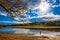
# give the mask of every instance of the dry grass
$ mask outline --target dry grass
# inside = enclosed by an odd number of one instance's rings
[[[17,34],[13,34],[5,33],[0,33],[0,40],[60,40],[60,37],[47,37],[39,36],[41,37],[35,36],[27,35],[23,35],[19,34],[21,35]]]

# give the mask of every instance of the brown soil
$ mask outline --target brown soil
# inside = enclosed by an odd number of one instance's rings
[[[0,40],[60,40],[60,37],[49,37],[39,36],[35,36],[27,35],[15,34],[4,33],[0,33]]]

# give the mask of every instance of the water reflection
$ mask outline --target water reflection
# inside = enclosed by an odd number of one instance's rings
[[[35,33],[39,32],[41,30],[34,30],[30,29],[18,28],[6,27],[4,28],[0,28],[0,32],[4,32],[13,33],[25,33],[23,34]]]
[[[4,28],[0,28],[0,32],[5,32],[9,33],[22,34],[34,34],[36,36],[44,35],[47,36],[53,36],[60,35],[60,32],[54,32],[41,30],[36,30],[30,29],[18,28],[6,27]]]

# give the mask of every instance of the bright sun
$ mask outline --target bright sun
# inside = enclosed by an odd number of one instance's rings
[[[46,0],[41,0],[40,6],[39,4],[35,9],[39,9],[41,14],[44,14],[50,11],[51,7],[50,9],[50,5],[47,1],[46,3]]]

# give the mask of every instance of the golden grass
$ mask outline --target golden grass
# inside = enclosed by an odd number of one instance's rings
[[[4,33],[0,33],[0,40],[60,40],[60,37],[49,37],[39,36],[35,36],[27,35],[15,34]]]

